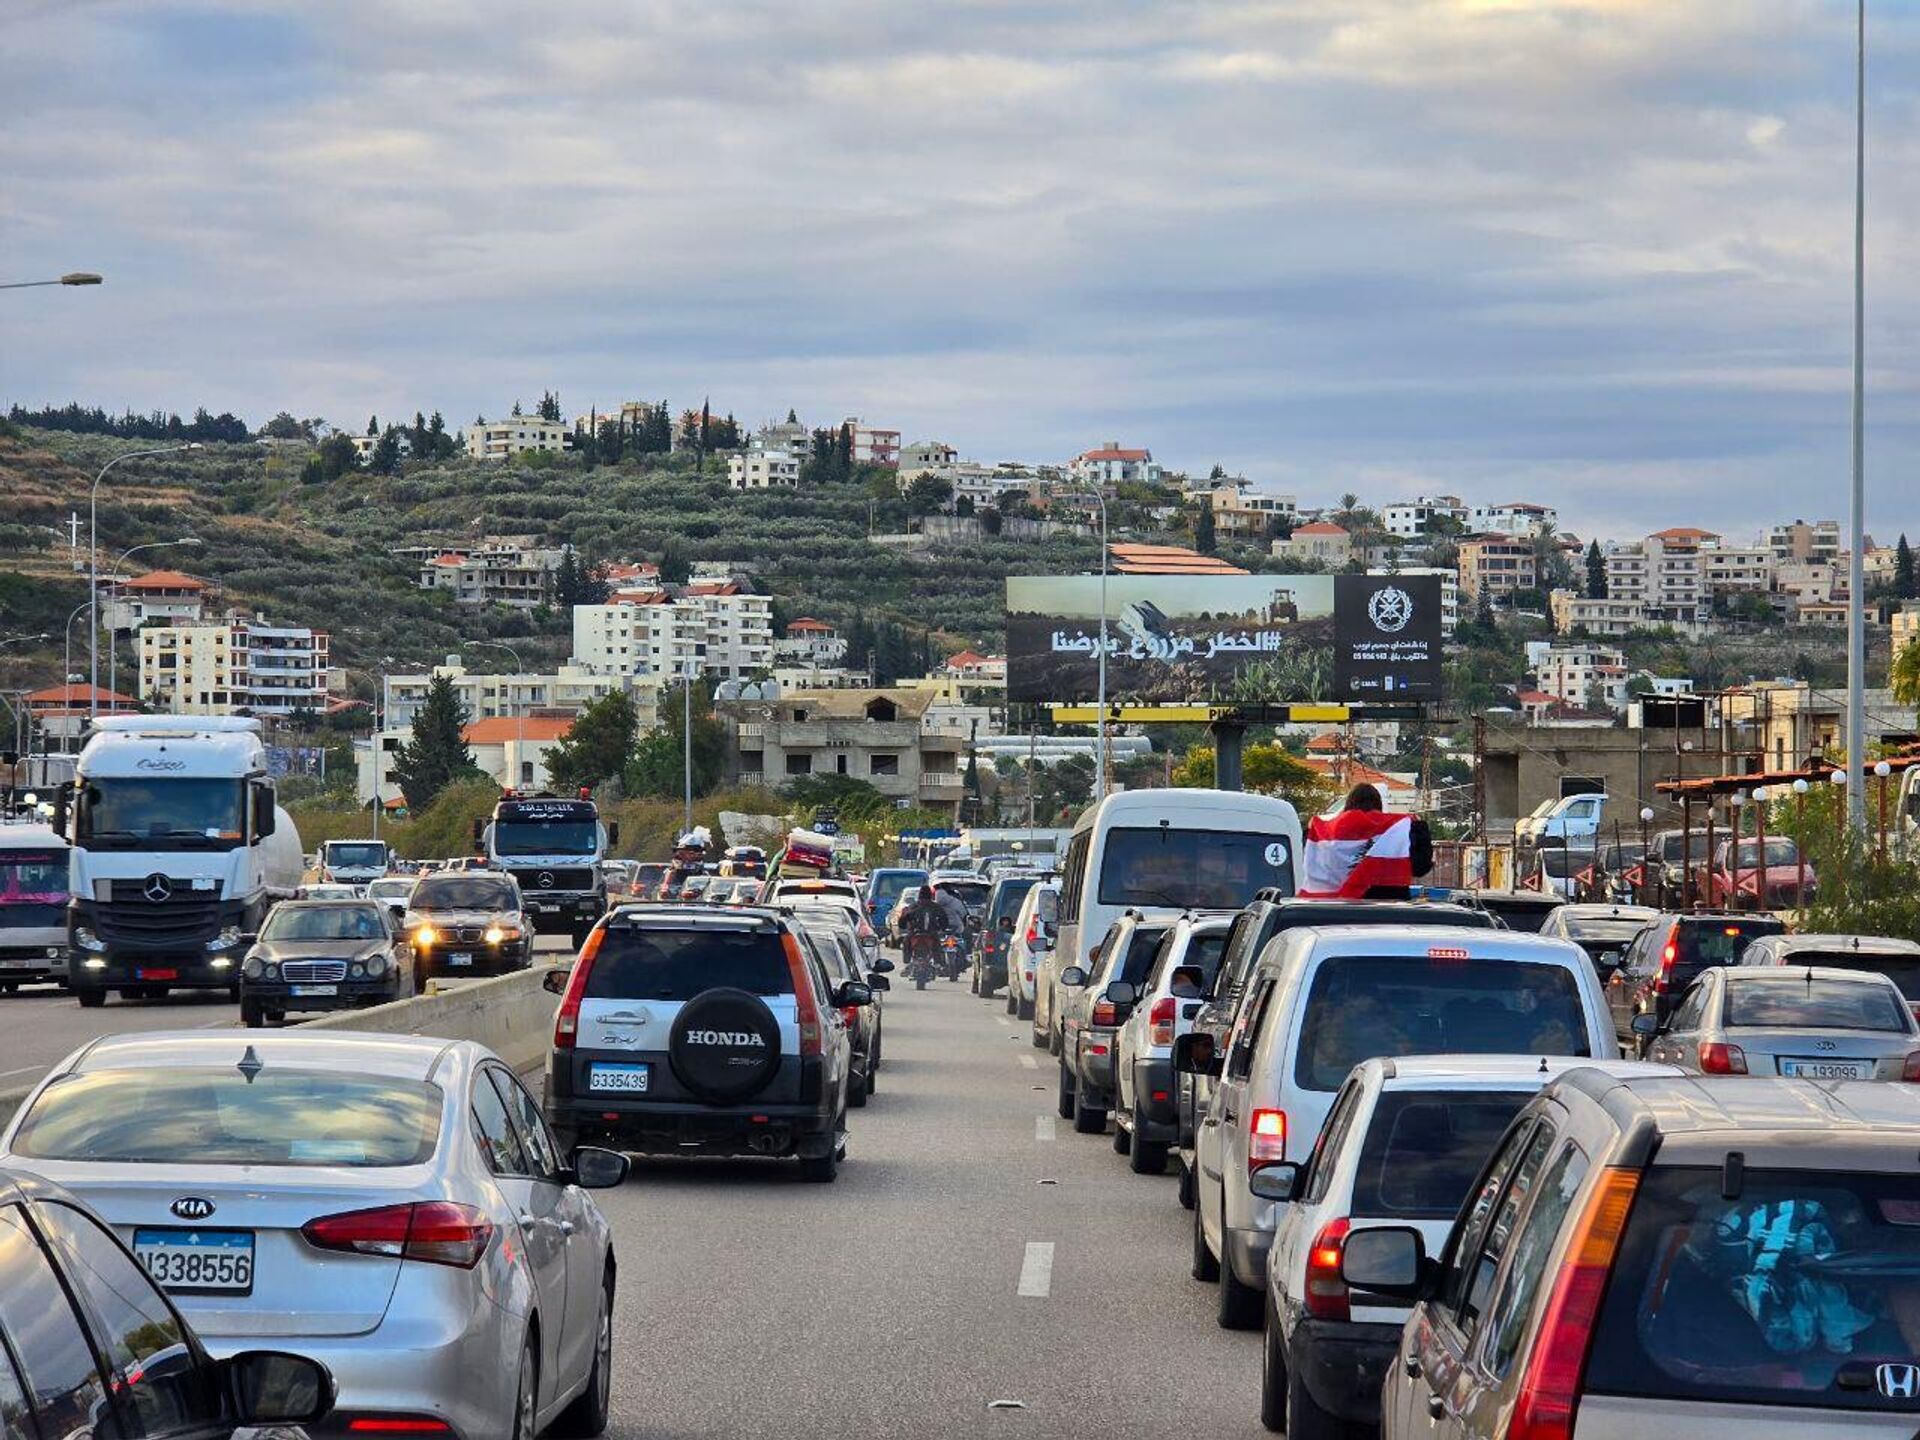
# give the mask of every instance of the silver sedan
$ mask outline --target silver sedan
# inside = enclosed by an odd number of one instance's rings
[[[1780,1076],[1822,1080],[1920,1081],[1920,1025],[1898,988],[1884,975],[1830,968],[1794,966],[1789,968],[1711,968],[1687,989],[1664,1026],[1655,1034],[1652,1014],[1635,1017],[1635,1034],[1650,1035],[1647,1059],[1703,1074]]]
[[[149,1273],[169,1291],[214,1356],[281,1346],[326,1363],[339,1385],[333,1425],[360,1434],[439,1433],[471,1440],[529,1440],[552,1424],[568,1435],[596,1435],[605,1428],[611,1384],[614,1261],[607,1222],[584,1188],[620,1184],[628,1166],[623,1155],[586,1148],[562,1158],[533,1098],[493,1052],[473,1042],[354,1033],[215,1036],[200,1032],[109,1037],[82,1048],[55,1069],[14,1116],[0,1142],[0,1164],[36,1173],[78,1192],[125,1239]]]

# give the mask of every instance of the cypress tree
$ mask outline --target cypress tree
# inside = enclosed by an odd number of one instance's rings
[[[411,738],[397,751],[391,772],[413,813],[418,814],[428,806],[450,782],[479,773],[463,737],[464,716],[451,680],[443,674],[432,679],[425,703],[413,722]]]

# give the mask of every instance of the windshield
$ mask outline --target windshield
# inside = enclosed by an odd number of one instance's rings
[[[1099,902],[1104,905],[1218,909],[1237,909],[1249,903],[1260,888],[1277,887],[1290,896],[1294,888],[1290,846],[1284,837],[1264,833],[1154,828],[1113,828],[1107,835],[1099,887]]]
[[[1875,954],[1871,952],[1843,951],[1831,954],[1812,950],[1793,950],[1788,957],[1789,964],[1847,969],[1884,975],[1891,979],[1908,1002],[1920,1002],[1920,955],[1896,954]]]
[[[69,858],[66,852],[57,850],[0,852],[0,905],[29,904],[64,904],[68,897]]]
[[[602,944],[588,974],[584,998],[603,1000],[644,999],[686,1001],[715,988],[739,989],[755,997],[793,995],[793,975],[779,935],[769,930],[739,931],[702,928],[680,931],[653,929],[610,928],[603,932]]]
[[[1590,852],[1579,850],[1570,850],[1563,847],[1551,847],[1540,850],[1541,866],[1545,873],[1552,878],[1566,878],[1580,873],[1593,865],[1594,859]]]
[[[1360,1157],[1350,1213],[1371,1218],[1452,1219],[1510,1122],[1532,1095],[1518,1092],[1480,1092],[1402,1091],[1383,1094],[1376,1106]]]
[[[284,905],[275,909],[259,934],[263,941],[369,940],[383,938],[386,931],[377,908],[368,905],[302,907]]]
[[[1664,863],[1679,863],[1682,858],[1684,845],[1686,854],[1696,861],[1706,857],[1706,837],[1704,832],[1695,831],[1689,837],[1682,832],[1673,832],[1657,837],[1655,844],[1658,857]]]
[[[386,861],[385,845],[378,843],[355,843],[329,842],[325,848],[325,861],[328,866],[358,868],[384,868]]]
[[[995,924],[1003,917],[1016,915],[1026,895],[1037,882],[1036,878],[1008,879],[1000,882],[994,898],[991,919]]]
[[[243,838],[243,785],[231,778],[180,778],[160,779],[108,777],[89,781],[82,795],[79,832],[81,839],[133,841],[172,837],[237,841]]]
[[[368,895],[373,898],[404,897],[410,893],[416,882],[411,879],[377,879],[369,883],[367,890]]]
[[[1334,956],[1320,963],[1299,1028],[1297,1082],[1309,1090],[1336,1091],[1354,1065],[1368,1058],[1421,1054],[1523,1054],[1533,1056],[1586,1056],[1591,1053],[1579,990],[1571,971],[1555,966],[1499,960],[1463,958],[1457,946],[1449,945],[1437,956]]]
[[[1766,842],[1764,863],[1768,867],[1781,867],[1798,865],[1798,851],[1792,840],[1770,840]],[[1753,868],[1762,864],[1760,842],[1749,840],[1740,843],[1736,855],[1731,855],[1729,863],[1745,868]],[[1727,851],[1732,852],[1734,847],[1729,846]]]
[[[1778,978],[1730,978],[1725,1005],[1724,1023],[1729,1027],[1824,1028],[1906,1033],[1912,1030],[1912,1017],[1895,990],[1878,984],[1846,980],[1813,978],[1802,982]]]
[[[494,910],[515,908],[513,889],[495,878],[458,876],[436,877],[418,882],[411,893],[411,908],[418,910]]]
[[[201,1166],[215,1165],[383,1167],[422,1164],[433,1156],[440,1128],[444,1093],[434,1084],[395,1077],[297,1070],[270,1063],[250,1076],[236,1066],[110,1070],[77,1073],[55,1082],[40,1096],[11,1142],[12,1153],[23,1158]]]
[[[924,883],[928,873],[922,870],[896,869],[877,872],[870,883],[870,898],[879,901],[891,901],[897,899],[907,889]]]
[[[1564,927],[1568,938],[1582,945],[1625,947],[1646,928],[1654,917],[1643,919],[1571,920]]]
[[[1882,1394],[1881,1366],[1908,1377],[1920,1352],[1920,1209],[1910,1175],[1840,1174],[1830,1169],[1747,1169],[1734,1197],[1726,1196],[1727,1170],[1718,1165],[1698,1168],[1654,1166],[1640,1186],[1601,1311],[1586,1384],[1589,1392],[1631,1395],[1637,1401],[1714,1401],[1745,1407],[1767,1404],[1903,1412],[1886,1433],[1910,1434],[1915,1397]],[[1827,1433],[1881,1433],[1828,1422]]]
[[[990,887],[984,883],[938,881],[934,887],[936,896],[950,896],[960,901],[967,910],[976,914],[984,910],[990,893]]]
[[[504,857],[521,857],[547,855],[592,855],[598,847],[598,822],[569,820],[536,822],[502,821],[494,823],[492,844],[495,854]]]

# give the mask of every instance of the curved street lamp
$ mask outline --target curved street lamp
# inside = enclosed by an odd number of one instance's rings
[[[36,288],[58,286],[73,287],[97,286],[103,283],[103,277],[99,274],[91,272],[71,272],[56,279],[26,282],[13,282],[0,284],[0,289]]]
[[[124,453],[108,461],[96,475],[90,490],[89,511],[89,649],[90,719],[97,717],[98,677],[98,607],[97,602],[99,579],[98,563],[97,504],[98,490],[107,473],[115,466],[127,460],[200,449],[200,442],[187,442],[182,444],[148,448]]]

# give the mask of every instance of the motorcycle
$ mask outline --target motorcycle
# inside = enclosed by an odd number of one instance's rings
[[[934,957],[937,951],[935,937],[928,935],[916,935],[909,937],[907,944],[907,973],[914,982],[916,990],[924,990],[929,982],[935,978]]]
[[[965,952],[958,938],[950,934],[941,936],[942,962],[948,981],[957,982],[966,966]]]

